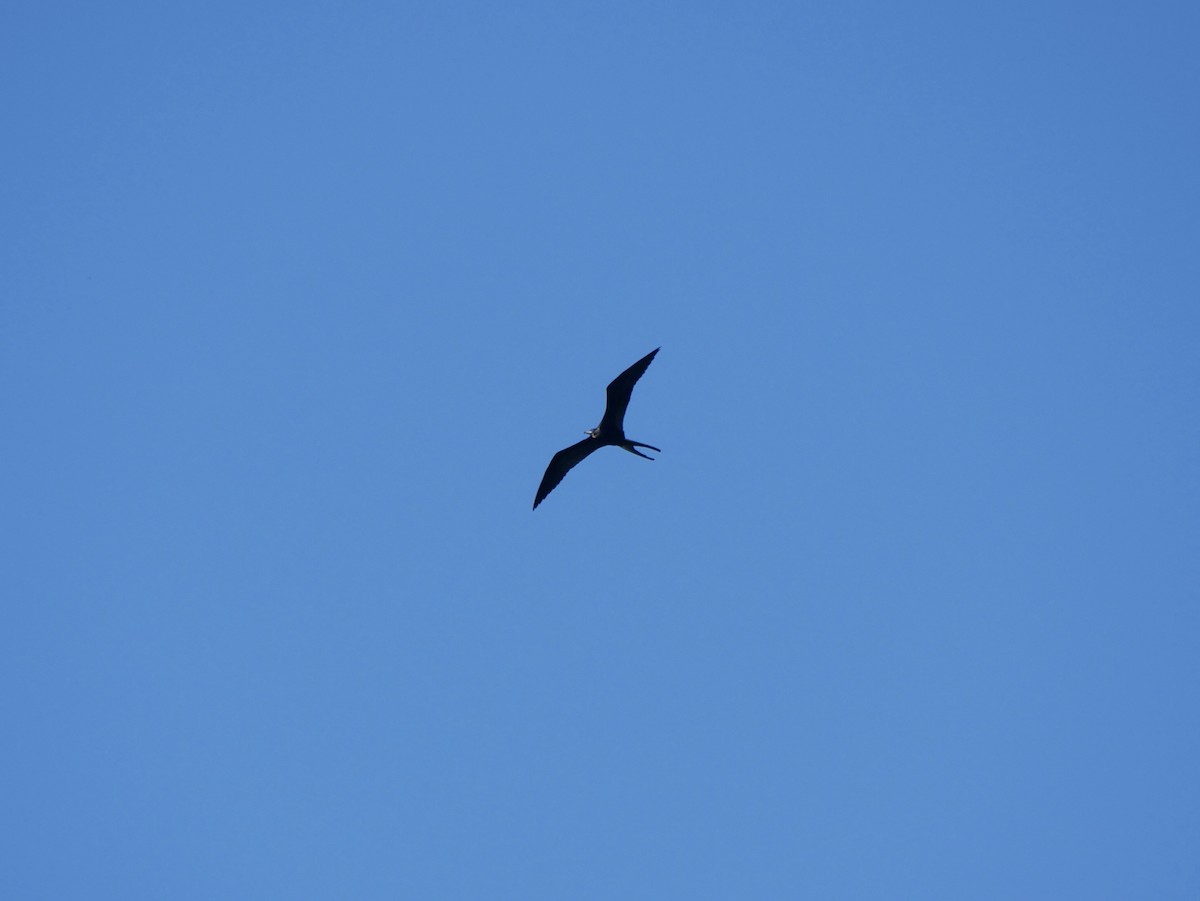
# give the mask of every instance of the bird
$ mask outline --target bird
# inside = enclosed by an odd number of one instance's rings
[[[556,453],[551,460],[540,483],[533,505],[534,510],[561,481],[570,470],[597,449],[607,446],[616,446],[648,460],[656,459],[641,452],[635,448],[644,448],[661,453],[661,448],[627,439],[623,427],[624,418],[634,386],[644,373],[661,347],[655,349],[625,370],[608,385],[606,391],[606,408],[600,423],[596,428],[584,430],[589,437]]]

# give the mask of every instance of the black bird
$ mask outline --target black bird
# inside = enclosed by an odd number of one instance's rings
[[[533,505],[534,510],[561,481],[568,471],[597,449],[611,445],[617,446],[646,459],[654,459],[634,448],[641,447],[660,452],[659,448],[627,439],[623,430],[623,421],[633,388],[648,367],[660,348],[656,348],[623,372],[608,385],[606,408],[600,424],[596,428],[585,430],[589,437],[558,452],[549,463],[537,492]]]

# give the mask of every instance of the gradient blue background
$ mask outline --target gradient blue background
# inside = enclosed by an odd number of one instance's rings
[[[1194,3],[206,3],[8,3],[0,17],[2,309],[0,315],[2,618],[0,625],[0,896],[15,899],[1199,898],[1200,888],[1200,15]],[[608,449],[574,471],[535,514],[529,506],[548,458],[600,419],[606,382],[660,343],[627,417],[629,436],[664,448],[654,464]]]

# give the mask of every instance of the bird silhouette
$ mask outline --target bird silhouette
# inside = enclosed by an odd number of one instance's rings
[[[660,349],[656,348],[616,377],[608,386],[606,408],[600,423],[596,428],[585,430],[589,437],[558,452],[549,463],[537,492],[533,505],[534,510],[560,482],[571,469],[597,449],[610,445],[620,447],[640,457],[650,460],[655,459],[635,449],[640,447],[659,452],[660,448],[626,439],[623,428],[624,418],[634,386],[644,373]]]

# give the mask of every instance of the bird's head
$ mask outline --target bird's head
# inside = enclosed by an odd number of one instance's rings
[[[585,430],[585,434],[586,434],[593,438],[598,438],[600,431],[599,427],[598,427]]]

